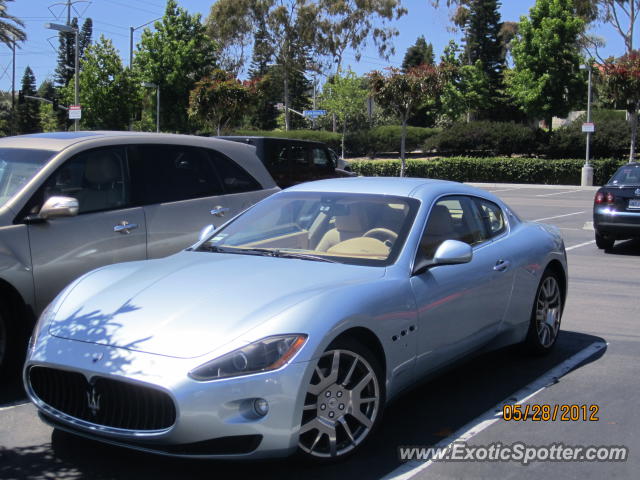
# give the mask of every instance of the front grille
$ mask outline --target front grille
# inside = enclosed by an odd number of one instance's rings
[[[29,369],[29,379],[32,390],[41,401],[61,412],[72,417],[99,425],[121,429],[138,430],[164,430],[174,424],[176,416],[175,407],[169,395],[157,389],[102,377],[94,377],[90,384],[81,373],[36,366]]]

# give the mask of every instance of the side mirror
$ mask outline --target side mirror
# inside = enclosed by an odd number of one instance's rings
[[[473,251],[471,246],[463,242],[455,240],[446,240],[436,250],[433,261],[435,265],[452,265],[468,263],[473,259]]]
[[[47,220],[58,217],[68,217],[78,215],[79,205],[78,200],[72,197],[58,196],[52,196],[46,200],[39,213],[40,218]]]
[[[199,237],[199,241],[201,241],[208,237],[215,229],[215,225],[210,224],[206,226],[200,231]]]
[[[463,242],[455,240],[446,240],[438,247],[434,255],[433,259],[429,259],[419,256],[414,266],[414,270],[413,274],[417,275],[422,273],[433,266],[444,265],[452,265],[468,263],[473,259],[473,251],[471,246]]]

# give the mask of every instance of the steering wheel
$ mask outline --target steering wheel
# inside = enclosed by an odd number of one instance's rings
[[[386,228],[374,228],[364,233],[363,237],[369,237],[380,240],[382,242],[390,248],[399,236],[396,233]]]

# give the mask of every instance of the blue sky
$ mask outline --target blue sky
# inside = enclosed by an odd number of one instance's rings
[[[58,41],[54,32],[43,27],[46,22],[64,22],[66,18],[64,0],[19,0],[8,4],[9,12],[25,21],[28,39],[16,53],[16,89],[18,89],[25,68],[28,64],[34,71],[38,85],[48,77],[52,77],[56,66]],[[345,64],[360,74],[390,65],[399,66],[407,48],[414,43],[418,35],[424,35],[428,41],[432,42],[438,59],[448,41],[455,35],[448,31],[450,14],[445,7],[438,10],[431,7],[429,0],[406,0],[402,3],[410,12],[395,23],[400,33],[394,42],[396,54],[387,62],[378,57],[376,49],[371,44],[364,50],[361,62],[356,62],[352,51],[345,56]],[[74,7],[73,15],[83,18],[90,17],[94,20],[94,41],[102,34],[111,39],[126,63],[129,55],[129,26],[136,27],[162,15],[166,3],[162,0],[92,0],[78,2]],[[525,15],[536,0],[504,0],[500,11],[504,21],[517,21],[521,15]],[[623,53],[623,43],[610,27],[601,26],[594,31],[608,42],[603,52],[607,55],[619,55]],[[11,51],[3,45],[0,49],[0,89],[9,91],[11,84]],[[179,0],[179,5],[193,13],[200,13],[206,17],[213,2],[209,0]],[[142,29],[135,31],[134,42],[139,41]]]

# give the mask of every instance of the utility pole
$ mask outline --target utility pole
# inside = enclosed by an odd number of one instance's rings
[[[16,121],[15,108],[15,64],[15,50],[16,48],[15,37],[13,37],[12,46],[12,89],[11,98],[12,102],[11,113],[11,126],[10,130],[12,134],[15,134],[15,125]]]
[[[585,163],[581,172],[581,186],[593,186],[593,168],[590,162],[590,150],[591,130],[593,126],[591,124],[591,114],[592,92],[592,72],[593,62],[591,59],[588,65],[581,66],[581,69],[588,69],[588,88],[587,111],[587,124],[589,125],[586,137],[586,146]]]

